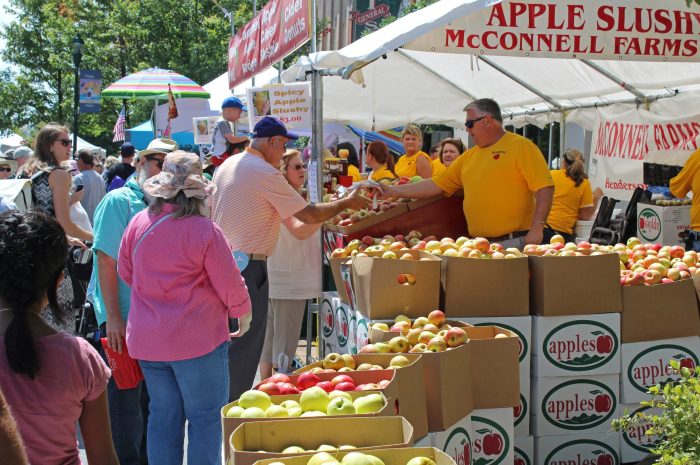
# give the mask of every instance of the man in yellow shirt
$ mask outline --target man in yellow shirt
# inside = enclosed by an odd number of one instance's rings
[[[692,246],[693,250],[700,251],[700,149],[692,153],[686,162],[683,168],[678,175],[671,179],[669,187],[672,194],[678,198],[684,198],[689,192],[693,192],[693,196],[690,215],[690,230],[686,248],[692,240]]]
[[[521,136],[505,131],[500,109],[497,103],[489,98],[472,101],[465,109],[467,113],[466,128],[476,145],[467,151],[436,177],[416,183],[381,187],[384,197],[424,198],[443,193],[449,195],[460,189],[464,190],[463,207],[469,230],[469,235],[473,237],[480,236],[507,246],[522,246],[526,244],[540,244],[543,238],[543,229],[551,206],[554,190],[552,178],[542,153],[532,142]]]

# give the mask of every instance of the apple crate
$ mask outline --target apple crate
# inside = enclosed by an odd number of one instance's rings
[[[369,214],[365,213],[361,218],[357,218],[348,225],[336,225],[326,224],[325,228],[330,231],[334,231],[344,235],[348,235],[357,233],[363,230],[397,217],[409,211],[405,203],[401,202],[395,202],[393,206],[385,211],[381,211],[375,214]]]
[[[230,450],[227,445],[234,430],[239,426],[244,423],[252,421],[281,421],[294,419],[300,417],[278,417],[256,418],[239,418],[241,417],[229,418],[225,416],[230,408],[238,406],[238,400],[225,405],[221,410],[221,419],[223,434],[223,438],[225,459],[228,459],[230,455]],[[386,398],[381,391],[354,391],[348,393],[354,400],[372,393],[379,393],[384,401],[384,407],[376,413],[332,416],[334,418],[363,417],[388,416],[395,415],[395,408],[392,402]],[[270,396],[273,405],[278,405],[285,401],[290,400],[299,402],[301,394],[291,394],[289,395],[282,395]]]
[[[386,465],[406,465],[409,460],[418,457],[425,457],[434,461],[436,465],[457,465],[454,459],[444,452],[438,449],[431,447],[410,447],[406,448],[376,449],[368,449],[361,452],[373,455],[380,459]],[[297,457],[261,460],[257,465],[270,465],[275,462],[279,462],[285,465],[307,465],[311,455]],[[343,458],[352,451],[341,451],[335,457],[342,462]],[[369,462],[365,463],[346,463],[343,465],[371,465]],[[465,462],[458,465],[471,465],[471,462]]]

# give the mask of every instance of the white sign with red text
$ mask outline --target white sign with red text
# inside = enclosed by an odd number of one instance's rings
[[[521,0],[502,2],[451,22],[405,45],[407,49],[446,53],[465,53],[477,55],[499,55],[591,59],[658,61],[698,61],[700,25],[695,7],[684,0],[659,1],[654,0],[589,0],[578,2],[546,2],[542,0]]]
[[[640,419],[627,429],[621,432],[621,459],[623,463],[639,462],[649,455],[651,448],[656,447],[661,440],[659,436],[647,433],[651,426],[651,423]],[[659,408],[652,408],[635,404],[621,404],[619,411],[620,415],[634,415],[638,413],[642,413],[648,416],[660,415],[664,412]]]
[[[485,465],[511,465],[514,460],[514,441],[513,408],[497,408],[495,409],[477,409],[472,412],[472,459],[474,464]]]
[[[472,465],[472,423],[471,414],[466,416],[450,427],[443,431],[437,432],[431,432],[427,435],[414,443],[414,447],[432,447],[437,448],[452,457],[457,465]]]
[[[536,437],[535,445],[536,464],[549,465],[568,464],[575,465],[621,465],[620,453],[619,434],[611,432],[607,433]]]
[[[597,110],[590,155],[589,179],[592,188],[601,188],[606,196],[628,201],[636,187],[645,187],[643,180],[643,161],[678,166],[683,166],[689,155],[700,147],[700,114],[686,115],[676,118],[663,117],[641,109],[622,112],[612,109]]]

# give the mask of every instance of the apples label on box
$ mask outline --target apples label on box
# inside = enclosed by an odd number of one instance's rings
[[[628,383],[631,388],[639,394],[644,394],[641,398],[631,395],[625,390],[625,402],[632,402],[646,398],[648,388],[657,384],[664,384],[677,381],[680,377],[674,374],[670,365],[670,360],[677,360],[682,367],[693,369],[699,364],[698,357],[694,351],[681,345],[668,343],[669,344],[658,344],[643,350],[633,357],[627,366],[624,383]]]
[[[620,458],[616,449],[605,443],[600,441],[589,439],[575,439],[562,444],[550,451],[544,456],[544,460],[539,456],[540,450],[538,447],[538,461],[546,465],[557,465],[561,464],[568,465],[620,465]]]
[[[619,351],[619,344],[616,331],[604,324],[596,321],[581,319],[567,322],[553,328],[542,338],[542,350],[546,359],[555,367],[564,370],[574,372],[582,372],[594,370],[614,361]]]
[[[542,398],[541,411],[543,418],[547,423],[555,428],[569,431],[590,430],[602,425],[607,430],[609,421],[615,412],[618,402],[615,392],[609,387],[602,383],[592,379],[572,379],[554,385]],[[550,434],[538,430],[537,435]]]
[[[473,414],[472,419],[473,434],[472,435],[472,460],[475,465],[508,465],[512,460],[512,454],[514,446],[512,437],[508,430],[497,421]],[[511,409],[488,409],[480,412],[487,412],[490,410],[504,410],[510,413]],[[512,427],[509,429],[512,434]]]
[[[650,449],[658,445],[662,438],[656,435],[648,435],[647,432],[650,428],[651,424],[645,421],[639,421],[626,430],[622,431],[622,448],[621,453],[623,462],[642,460],[648,454]],[[624,405],[628,410],[628,415],[634,415],[637,413],[643,413],[647,415],[660,415],[664,412],[659,408],[651,408],[647,406],[634,405],[630,406]]]
[[[349,326],[348,309],[341,303],[337,308],[335,314],[335,318],[337,330],[336,332],[337,344],[341,353],[348,353],[347,345],[349,338]]]
[[[518,407],[513,407],[514,415],[514,426],[517,428],[521,423],[529,421],[529,415],[528,400],[521,392],[520,397],[520,403]]]
[[[457,426],[448,436],[442,449],[445,453],[451,456],[455,461],[457,465],[472,465],[472,440],[469,431],[461,426]]]
[[[322,336],[326,341],[332,337],[335,325],[334,324],[334,306],[332,300],[324,298],[321,304],[320,314],[320,318],[322,325]]]
[[[514,451],[514,460],[513,465],[535,465],[534,452],[534,439],[531,435],[527,437],[517,438],[516,437]]]

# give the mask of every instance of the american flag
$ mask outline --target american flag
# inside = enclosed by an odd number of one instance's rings
[[[113,142],[124,141],[125,139],[125,126],[126,122],[125,115],[125,109],[126,108],[122,107],[115,125],[113,131],[114,135]]]

